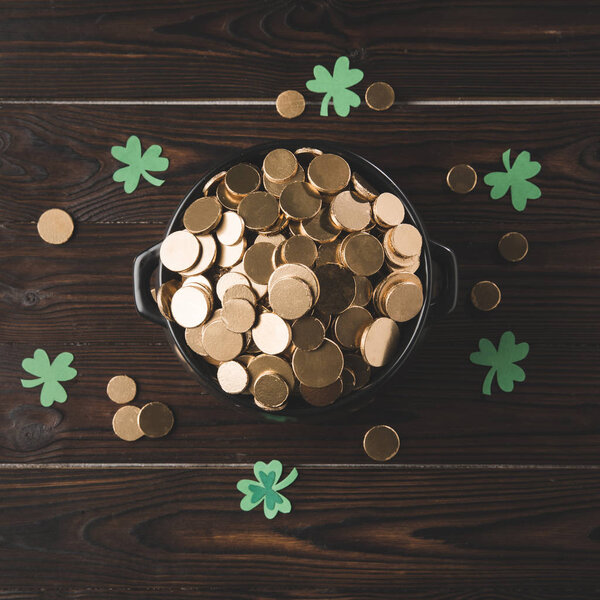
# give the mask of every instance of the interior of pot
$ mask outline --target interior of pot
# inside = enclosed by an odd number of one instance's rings
[[[381,193],[390,192],[401,198],[404,203],[406,212],[404,222],[413,224],[422,234],[423,242],[420,267],[416,273],[422,281],[424,300],[421,312],[409,322],[399,324],[401,336],[398,351],[394,360],[384,367],[372,369],[371,381],[365,386],[325,407],[313,407],[296,394],[289,400],[286,408],[276,413],[268,413],[255,406],[251,395],[233,395],[225,393],[220,387],[216,379],[216,368],[205,361],[188,347],[184,337],[184,328],[173,322],[168,322],[167,327],[177,353],[203,385],[216,396],[237,406],[255,411],[268,420],[281,421],[332,415],[342,410],[354,410],[373,400],[377,389],[400,369],[414,348],[424,327],[431,299],[432,289],[432,268],[429,238],[417,213],[402,191],[384,172],[364,158],[352,152],[343,149],[334,144],[310,140],[291,140],[291,141],[267,143],[240,152],[205,175],[192,189],[174,213],[165,235],[183,228],[182,219],[185,210],[202,192],[202,187],[211,177],[241,162],[250,162],[260,168],[266,154],[274,148],[285,148],[292,150],[303,147],[312,147],[341,156],[348,162],[352,170],[358,172]],[[161,265],[159,272],[159,284],[173,278],[174,274]]]

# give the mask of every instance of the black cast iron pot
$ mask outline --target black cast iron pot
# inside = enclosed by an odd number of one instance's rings
[[[160,242],[143,252],[135,259],[133,274],[135,304],[139,315],[164,327],[169,341],[176,353],[191,373],[216,396],[235,405],[255,411],[269,420],[280,421],[292,421],[307,417],[318,417],[337,414],[341,411],[355,410],[375,399],[379,388],[394,376],[400,380],[400,371],[428,326],[451,312],[456,306],[458,278],[456,258],[452,250],[430,239],[415,209],[398,186],[382,171],[363,157],[342,149],[334,144],[315,141],[299,140],[264,144],[243,151],[206,174],[190,191],[176,210],[166,230],[165,237],[172,232],[183,228],[182,219],[185,210],[202,192],[203,185],[214,175],[240,162],[248,162],[260,166],[266,154],[274,148],[283,147],[292,150],[302,147],[313,147],[342,156],[349,164],[352,170],[361,174],[380,192],[388,191],[403,199],[406,210],[405,222],[411,222],[423,235],[423,243],[420,268],[417,272],[423,283],[424,303],[420,314],[409,322],[400,324],[401,342],[395,359],[385,367],[373,370],[371,379],[368,385],[326,407],[312,407],[299,398],[291,398],[286,409],[275,414],[266,413],[256,407],[250,395],[232,395],[224,393],[216,380],[215,369],[187,347],[184,337],[184,329],[175,323],[167,321],[160,313],[150,291],[150,279],[155,269],[159,266],[158,277],[159,285],[175,276],[160,264],[159,256]],[[432,260],[440,266],[441,282],[437,283],[440,290],[436,297],[432,297],[433,283]]]

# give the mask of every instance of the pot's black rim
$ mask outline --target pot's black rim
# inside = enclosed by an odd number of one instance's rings
[[[401,324],[403,330],[411,326],[412,330],[401,351],[390,365],[373,371],[371,381],[364,387],[326,407],[314,407],[307,405],[297,408],[287,408],[280,412],[272,415],[265,413],[251,402],[250,397],[227,394],[221,389],[216,380],[199,369],[196,362],[202,359],[194,354],[185,343],[183,328],[172,322],[167,322],[168,335],[175,344],[188,366],[202,383],[217,397],[223,398],[244,409],[250,409],[264,417],[279,421],[322,416],[345,409],[349,409],[354,405],[358,407],[375,399],[377,389],[392,378],[406,361],[414,349],[425,327],[432,296],[432,263],[429,236],[417,212],[402,190],[398,186],[387,174],[368,160],[354,152],[343,149],[334,143],[315,140],[289,140],[260,144],[236,153],[203,176],[180,203],[166,229],[165,237],[174,230],[181,227],[183,213],[189,204],[202,193],[202,187],[210,178],[240,162],[257,162],[257,158],[275,148],[286,148],[292,150],[303,147],[316,148],[342,156],[354,170],[358,171],[381,192],[388,191],[397,195],[404,201],[406,212],[415,227],[422,233],[423,245],[419,271],[424,289],[424,303],[420,314],[408,324]],[[162,264],[159,270],[159,285],[173,276]]]

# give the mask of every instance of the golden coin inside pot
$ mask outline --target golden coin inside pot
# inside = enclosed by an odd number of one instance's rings
[[[266,155],[263,164],[263,170],[266,177],[273,183],[281,183],[290,179],[296,174],[298,167],[298,162],[296,156],[290,151],[286,149],[280,148],[271,151]]]
[[[369,224],[371,220],[371,205],[368,201],[360,199],[351,192],[347,190],[336,195],[330,206],[330,218],[336,226],[347,231],[360,231],[366,228]]]
[[[217,374],[217,379],[221,387],[226,393],[235,394],[240,394],[244,392],[248,386],[249,382],[249,374],[245,366],[236,361],[228,361],[223,363],[218,367]]]
[[[138,422],[138,418],[140,411],[138,407],[131,405],[126,405],[119,408],[113,416],[112,425],[114,433],[121,439],[125,441],[134,441],[142,437],[144,434],[140,428]]]
[[[261,177],[259,171],[252,165],[245,163],[241,163],[234,166],[227,171],[224,180],[225,186],[228,192],[233,196],[240,196],[248,194],[255,191],[259,188],[261,181]]]
[[[266,243],[259,243],[251,246],[246,252],[243,259],[244,270],[249,278],[257,283],[264,285],[268,283],[270,277],[274,270],[273,259],[273,255],[275,248],[272,244]]]
[[[371,367],[381,367],[390,362],[394,357],[398,348],[400,339],[400,334],[398,326],[392,319],[386,317],[382,317],[377,319],[364,330],[360,344],[361,352],[364,359]]]
[[[224,303],[221,317],[228,330],[238,333],[243,333],[250,330],[254,323],[256,318],[256,314],[254,306],[248,301],[244,299],[231,299]]]
[[[332,404],[343,394],[343,383],[340,377],[328,386],[320,388],[310,387],[301,383],[299,387],[300,393],[307,403],[316,407],[324,407]]]
[[[286,402],[290,392],[289,387],[284,378],[274,372],[268,372],[259,376],[254,383],[254,392],[255,400],[262,408],[273,409],[280,408]]]
[[[348,163],[340,156],[333,154],[323,154],[313,158],[308,167],[307,174],[309,182],[319,191],[328,194],[334,194],[339,192],[349,184],[351,173]]]
[[[247,367],[251,379],[250,384],[250,391],[254,394],[254,385],[259,376],[268,372],[274,372],[281,376],[286,382],[290,390],[293,390],[295,385],[295,377],[291,365],[284,359],[280,357],[266,354],[260,354],[252,359],[248,364]]]
[[[319,347],[325,338],[325,328],[322,322],[314,316],[305,316],[295,321],[292,325],[292,341],[295,346],[303,350],[308,351],[314,350]]]
[[[300,227],[303,234],[309,237],[313,240],[320,243],[332,242],[340,235],[341,231],[332,222],[329,216],[329,208],[321,208],[321,210],[312,218],[302,221]]]
[[[404,218],[405,210],[402,200],[392,193],[385,192],[376,197],[373,203],[373,216],[376,223],[381,226],[386,228],[395,226],[401,224]]]
[[[283,278],[274,283],[269,290],[269,302],[274,313],[287,320],[292,320],[297,319],[303,316],[312,308],[313,302],[313,298],[309,285],[299,278],[290,277],[288,278]]]
[[[398,452],[400,445],[400,440],[396,431],[388,425],[378,425],[368,430],[365,435],[363,441],[363,447],[367,455],[374,460],[379,461],[387,461],[394,457]]]
[[[421,252],[422,242],[422,237],[419,231],[412,225],[406,223],[402,223],[391,230],[390,242],[394,250],[402,257],[411,257]]]
[[[168,434],[172,428],[174,421],[173,414],[169,408],[161,402],[151,402],[141,408],[138,415],[138,423],[139,427],[144,434],[149,437],[154,438],[162,437]]]
[[[215,231],[215,234],[219,243],[227,246],[231,246],[239,243],[244,235],[245,227],[243,219],[235,212],[227,211],[223,213],[220,223]]]
[[[263,313],[258,316],[256,324],[252,330],[252,338],[257,347],[264,353],[269,354],[280,354],[288,347],[291,341],[291,329],[288,323],[279,316],[273,313]]]
[[[370,234],[365,232],[358,232],[345,238],[340,247],[340,251],[342,263],[350,269],[355,275],[364,276],[375,275],[383,265],[384,261],[384,250],[379,240]]]
[[[183,226],[190,232],[194,234],[204,234],[213,230],[222,218],[222,206],[215,196],[204,196],[194,201],[186,210],[183,216]]]
[[[325,339],[323,343],[316,350],[310,351],[306,351],[299,349],[295,350],[292,357],[292,367],[297,378],[300,382],[310,387],[320,388],[325,387],[331,384],[340,377],[344,364],[344,360],[343,355],[338,345],[329,339]]]
[[[415,317],[420,311],[423,305],[423,294],[421,286],[409,281],[405,281],[393,285],[386,295],[383,301],[386,314],[395,321],[400,322],[405,322]]]
[[[355,306],[350,306],[336,317],[334,321],[333,328],[334,333],[337,340],[344,348],[351,349],[355,349],[359,347],[362,334],[365,328],[373,322],[373,318],[370,312],[363,307]]]
[[[199,241],[193,234],[186,230],[180,230],[169,234],[163,241],[160,248],[160,258],[163,265],[168,269],[174,272],[184,271],[191,268],[197,262],[200,255],[201,249]]]
[[[223,362],[235,359],[243,350],[245,341],[242,334],[235,332],[229,331],[221,318],[205,325],[202,335],[202,343],[207,353],[207,355],[218,361]]]
[[[280,255],[283,262],[290,263],[303,264],[311,268],[317,258],[317,248],[315,242],[309,237],[302,235],[293,235],[282,243],[280,249]]]
[[[303,182],[294,182],[286,186],[283,190],[280,197],[280,207],[284,214],[291,219],[296,220],[302,220],[314,217],[320,209],[322,204],[321,196],[309,183]]]
[[[268,192],[260,191],[255,191],[245,196],[240,203],[238,209],[238,213],[243,219],[247,228],[255,231],[268,229],[276,222],[279,216],[279,207],[277,199]]]
[[[347,269],[335,264],[326,264],[315,268],[315,274],[318,280],[320,288],[320,296],[316,306],[323,314],[335,314],[340,313],[351,305],[355,292],[355,285],[352,273]]]
[[[212,312],[213,305],[212,296],[204,287],[194,285],[184,286],[177,290],[173,296],[171,303],[171,310],[175,321],[181,326],[185,328],[191,328],[199,326],[206,321]]]

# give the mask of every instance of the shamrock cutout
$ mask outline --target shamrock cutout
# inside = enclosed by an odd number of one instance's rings
[[[479,339],[479,351],[471,353],[470,360],[473,364],[491,367],[484,380],[482,390],[484,394],[491,395],[491,385],[495,374],[500,389],[505,392],[513,391],[515,381],[521,382],[525,380],[525,373],[522,368],[515,363],[525,358],[529,352],[529,344],[525,342],[516,344],[514,333],[507,331],[502,334],[497,351],[491,341],[486,338]]]
[[[113,175],[113,180],[117,182],[124,182],[124,191],[129,194],[133,192],[137,187],[141,176],[151,184],[157,186],[162,186],[165,181],[154,177],[147,172],[150,171],[164,171],[169,167],[169,162],[168,158],[160,156],[162,149],[160,145],[151,145],[142,155],[140,139],[136,136],[132,134],[127,141],[126,146],[113,146],[111,149],[112,156],[118,160],[128,165],[117,170]]]
[[[333,99],[334,108],[338,116],[344,117],[348,116],[351,107],[358,107],[360,103],[360,97],[348,88],[360,82],[363,78],[364,74],[360,69],[349,69],[349,59],[343,56],[338,58],[334,66],[333,75],[331,75],[325,67],[321,65],[315,66],[313,70],[315,79],[306,82],[306,87],[313,92],[325,94],[321,103],[320,116],[328,116],[328,105],[330,100]]]
[[[267,464],[261,461],[256,462],[254,466],[254,473],[256,480],[243,479],[237,482],[237,488],[244,496],[240,503],[240,508],[244,511],[250,511],[263,501],[264,514],[269,519],[273,519],[278,512],[287,513],[291,512],[291,502],[278,491],[285,488],[295,481],[298,475],[297,469],[293,468],[285,479],[279,482],[282,472],[282,463],[277,460],[272,460]]]
[[[493,200],[501,198],[506,194],[510,187],[512,204],[517,211],[524,211],[528,199],[538,199],[541,195],[541,191],[539,187],[527,180],[538,174],[541,169],[540,163],[530,160],[530,153],[527,151],[523,151],[517,156],[511,168],[510,161],[510,157],[511,149],[507,149],[502,155],[502,159],[506,172],[494,172],[487,174],[484,178],[485,184],[491,186],[490,196]]]
[[[47,352],[42,349],[36,349],[33,358],[25,358],[22,362],[23,369],[32,375],[36,376],[36,379],[21,379],[21,383],[24,388],[32,388],[43,384],[41,392],[40,399],[42,406],[47,407],[51,406],[53,402],[64,403],[67,399],[67,393],[59,381],[68,381],[74,378],[77,374],[77,370],[70,365],[74,357],[70,352],[61,352],[51,364]]]

